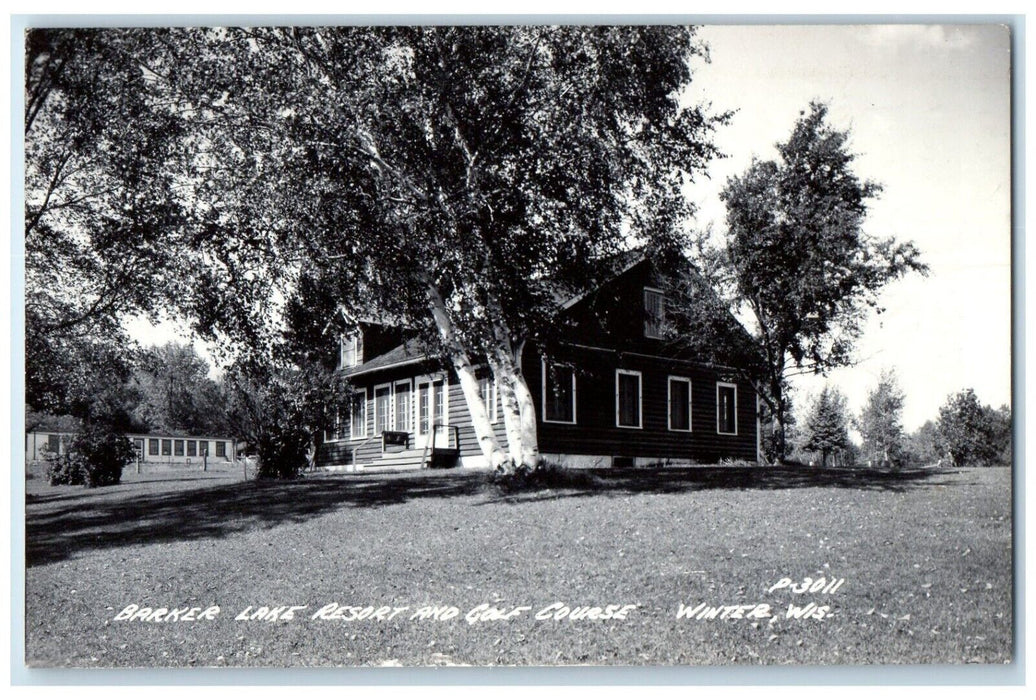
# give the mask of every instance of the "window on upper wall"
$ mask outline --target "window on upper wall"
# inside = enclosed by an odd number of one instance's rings
[[[688,378],[669,376],[668,401],[669,429],[673,431],[691,431],[691,382]]]
[[[717,432],[723,434],[737,434],[737,386],[731,383],[717,382]]]
[[[358,332],[342,337],[340,343],[340,368],[356,367],[362,363],[363,345],[362,334]]]
[[[642,428],[642,416],[641,373],[635,371],[618,369],[616,373],[616,426],[621,427]]]
[[[555,364],[548,364],[546,360],[542,360],[542,414],[545,422],[576,424],[576,382],[573,368],[567,366]]]
[[[644,329],[644,337],[659,339],[663,338],[665,319],[665,297],[661,290],[649,288],[644,288],[644,310],[645,314]]]

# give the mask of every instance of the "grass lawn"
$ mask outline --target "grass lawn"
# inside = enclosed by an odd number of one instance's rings
[[[507,494],[472,472],[310,477],[290,484],[243,481],[239,472],[129,475],[121,486],[93,490],[27,481],[26,662],[32,666],[311,666],[404,665],[1005,663],[1012,650],[1011,471],[1006,468],[881,472],[732,468],[594,471],[593,482]],[[156,609],[220,606],[214,620],[130,621],[113,619],[129,604]],[[554,605],[612,607],[612,619],[535,619]],[[250,607],[309,606],[277,621],[234,619]],[[758,606],[706,619],[677,619],[680,606]],[[468,621],[464,618],[480,604],[506,613],[527,605],[507,620]],[[797,594],[784,580],[825,579],[823,589]],[[788,618],[788,605],[810,605],[810,617]],[[425,606],[438,606],[436,620]]]

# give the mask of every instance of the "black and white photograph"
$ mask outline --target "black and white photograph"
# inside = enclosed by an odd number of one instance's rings
[[[1013,478],[1016,474],[1012,339],[1012,81],[1018,39],[1010,22],[724,23],[666,17],[656,22],[395,20],[162,22],[126,16],[123,22],[49,21],[14,30],[13,129],[23,128],[23,205],[15,201],[15,344],[24,344],[23,418],[24,482],[12,467],[25,525],[11,568],[24,571],[25,669],[469,667],[1000,667],[1017,663]]]

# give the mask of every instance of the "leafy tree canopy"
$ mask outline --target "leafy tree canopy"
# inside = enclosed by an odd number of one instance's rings
[[[138,212],[154,225],[177,221],[187,209],[192,282],[177,298],[205,333],[233,341],[235,347],[274,347],[284,328],[284,309],[307,283],[338,307],[332,318],[344,328],[371,314],[413,327],[458,372],[477,429],[488,426],[471,373],[472,363],[489,363],[500,383],[512,460],[536,462],[535,407],[513,358],[517,339],[543,335],[556,314],[558,285],[579,289],[600,276],[605,261],[634,242],[673,248],[691,207],[682,194],[683,185],[717,154],[710,133],[725,118],[680,102],[692,76],[691,62],[706,52],[689,27],[437,27],[100,30],[89,33],[73,75],[86,81],[110,61],[120,66],[108,83],[119,128],[130,130],[127,154],[147,152],[146,171],[134,174],[141,187],[121,187],[122,170],[92,169],[84,185],[114,186],[119,195],[149,187],[137,209],[119,209],[120,241],[136,230]],[[76,53],[76,35],[40,35]],[[498,455],[491,429],[478,437],[484,450]],[[150,214],[159,204],[172,208],[166,217]],[[85,151],[107,155],[108,145]]]
[[[1011,426],[1010,409],[1006,406],[996,410],[981,404],[973,389],[968,388],[948,397],[946,403],[940,408],[937,425],[941,448],[955,466],[977,466],[1001,463],[1011,455]]]
[[[209,377],[210,364],[189,345],[170,343],[165,345],[146,349],[141,354],[133,377],[141,399],[133,410],[135,421],[148,430],[199,435],[223,435],[227,429],[224,400],[216,382]]]
[[[127,346],[119,324],[123,313],[156,312],[168,298],[181,298],[183,275],[175,273],[185,258],[178,243],[184,231],[185,215],[174,172],[185,154],[180,121],[154,108],[140,63],[140,45],[133,33],[40,28],[27,33],[25,104],[25,298],[27,357],[27,404],[38,409],[53,409],[61,374],[82,374],[87,368],[70,368],[76,359]]]
[[[758,387],[774,419],[778,458],[783,457],[783,427],[786,421],[788,379],[800,372],[820,373],[852,362],[852,349],[869,310],[880,310],[879,293],[886,284],[912,271],[927,273],[914,244],[873,236],[863,231],[868,202],[881,192],[878,184],[861,179],[853,172],[854,155],[849,148],[849,133],[830,126],[827,105],[815,101],[798,119],[788,140],[777,145],[777,160],[755,160],[744,174],[729,179],[721,195],[727,207],[727,225],[723,247],[702,246],[702,267],[736,312],[746,312],[753,319],[755,346],[766,369]]]
[[[905,397],[899,386],[894,370],[888,369],[882,372],[877,385],[868,395],[867,401],[856,423],[863,440],[862,449],[864,458],[876,464],[890,463],[898,466],[903,461],[904,445],[904,434],[902,424],[902,413]]]

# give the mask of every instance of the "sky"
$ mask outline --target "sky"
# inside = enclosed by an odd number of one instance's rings
[[[698,66],[691,95],[710,102],[717,111],[737,109],[731,124],[717,132],[716,143],[729,158],[714,163],[692,191],[699,208],[697,224],[725,228],[725,210],[718,197],[728,177],[743,173],[754,157],[775,158],[774,144],[787,139],[800,112],[815,98],[830,103],[829,119],[836,128],[850,130],[857,175],[883,184],[882,196],[871,204],[864,230],[873,235],[915,241],[931,270],[928,277],[913,276],[890,284],[880,299],[887,312],[872,316],[857,347],[857,366],[832,372],[829,377],[796,379],[794,385],[800,407],[828,381],[847,394],[852,411],[860,410],[883,368],[894,368],[906,397],[903,423],[909,431],[935,416],[948,395],[971,386],[984,404],[1011,404],[1010,38],[1006,29],[998,26],[704,26],[699,35],[710,45],[711,63]]]
[[[857,175],[883,184],[883,195],[873,203],[864,229],[870,234],[915,241],[931,269],[928,277],[913,276],[890,284],[882,296],[885,313],[871,318],[857,347],[857,364],[824,377],[797,378],[794,383],[796,402],[802,407],[828,381],[847,394],[851,410],[858,412],[883,369],[894,368],[906,397],[903,420],[908,431],[933,418],[949,394],[971,386],[984,404],[1011,403],[1010,278],[1010,64],[1008,31],[996,25],[736,26],[705,25],[699,35],[710,45],[711,63],[698,63],[690,98],[710,102],[717,111],[737,110],[730,124],[716,132],[716,143],[728,157],[714,163],[690,192],[699,207],[697,225],[724,228],[725,211],[718,195],[728,177],[744,172],[753,157],[774,158],[774,144],[787,138],[799,113],[815,98],[830,103],[829,119],[836,128],[850,130]],[[174,322],[155,327],[134,320],[130,332],[147,345],[179,337],[180,329]]]

